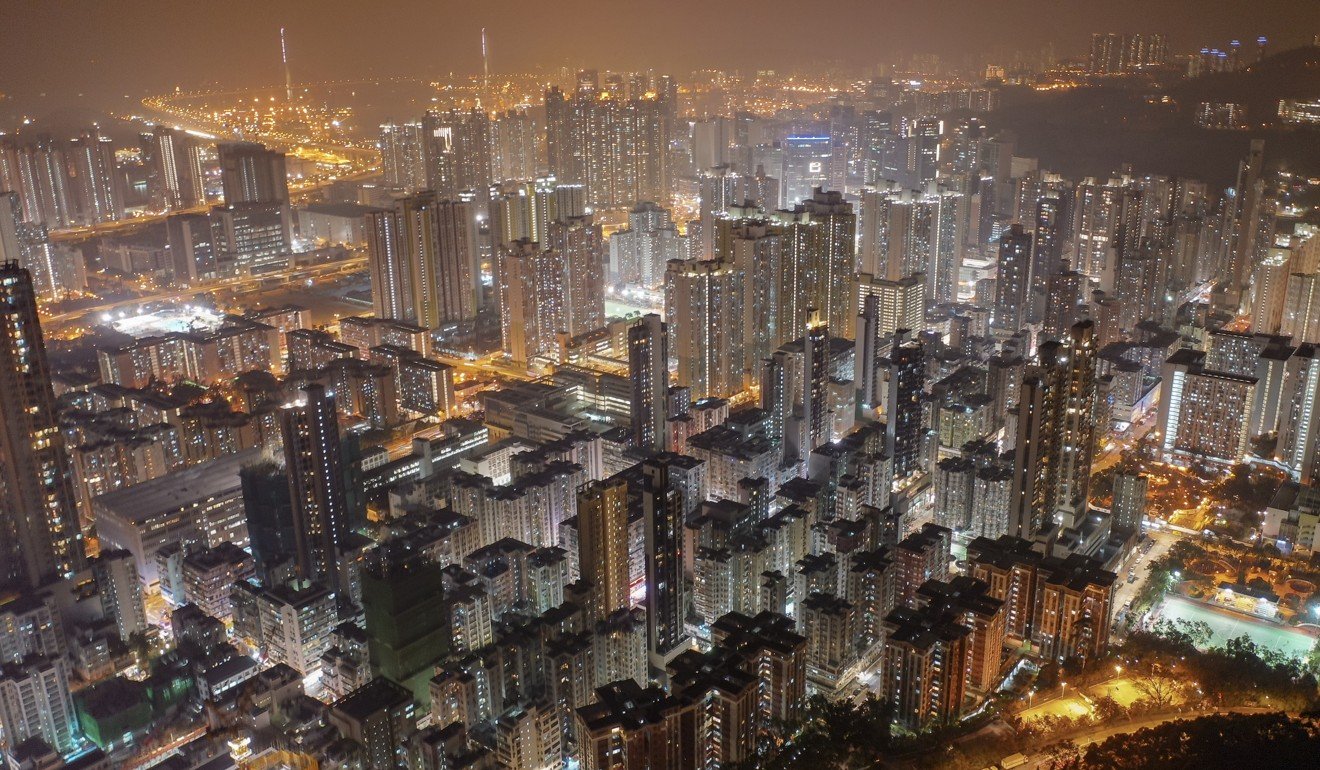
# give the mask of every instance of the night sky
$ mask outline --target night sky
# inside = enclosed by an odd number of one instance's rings
[[[0,5],[0,91],[10,96],[2,111],[29,110],[35,113],[173,88],[218,84],[242,87],[280,81],[278,27],[287,26],[295,81],[382,74],[472,73],[480,70],[479,29],[489,27],[493,72],[572,66],[606,69],[653,68],[682,72],[699,67],[744,68],[791,67],[837,60],[867,64],[917,53],[934,53],[959,63],[1054,45],[1058,55],[1081,54],[1092,31],[1164,32],[1175,52],[1265,34],[1280,48],[1304,44],[1320,31],[1320,0],[937,0],[894,2],[887,0],[752,0],[744,3],[715,0],[565,0],[461,2],[433,0],[1,0]]]

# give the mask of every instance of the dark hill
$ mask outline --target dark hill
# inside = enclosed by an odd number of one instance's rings
[[[1037,92],[1027,88],[1005,89],[999,110],[990,116],[991,128],[1012,130],[1018,137],[1018,155],[1040,158],[1042,166],[1072,176],[1109,176],[1127,161],[1143,172],[1193,177],[1221,187],[1233,184],[1238,159],[1246,152],[1251,137],[1265,138],[1267,163],[1312,175],[1320,174],[1320,132],[1275,126],[1279,98],[1320,97],[1320,47],[1308,46],[1274,55],[1244,71],[1183,80],[1164,90],[1143,80],[1122,80],[1060,92]],[[1215,131],[1196,128],[1192,122],[1198,104],[1203,101],[1239,102],[1247,105],[1247,118],[1254,126],[1250,131]]]

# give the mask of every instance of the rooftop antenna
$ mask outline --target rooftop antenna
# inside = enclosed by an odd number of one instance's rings
[[[286,94],[286,99],[291,102],[292,100],[292,90],[291,77],[287,53],[287,47],[285,35],[285,28],[281,26],[280,33],[281,52],[285,78]]]
[[[483,97],[489,102],[488,80],[489,78],[488,51],[486,33],[486,28],[481,28],[481,44],[483,63],[483,74],[482,89]],[[489,109],[489,103],[485,106]]]

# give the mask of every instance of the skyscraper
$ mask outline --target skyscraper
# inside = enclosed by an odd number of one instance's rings
[[[503,248],[498,256],[500,281],[499,289],[503,350],[515,361],[526,362],[556,350],[558,332],[565,329],[565,274],[562,254],[555,250],[541,248],[540,244],[527,239],[520,239]]]
[[[666,412],[668,385],[668,333],[666,325],[657,314],[648,314],[628,328],[629,371],[632,393],[632,426],[634,446],[656,451],[666,450],[668,429]]]
[[[1256,139],[1251,142],[1248,156],[1240,161],[1234,200],[1237,206],[1234,215],[1227,290],[1238,299],[1246,288],[1254,266],[1254,257],[1256,250],[1257,223],[1264,194],[1262,176],[1264,168],[1264,140]]]
[[[593,585],[592,617],[599,620],[607,617],[617,610],[630,607],[630,594],[628,560],[628,484],[623,477],[614,477],[601,481],[591,481],[577,491],[577,510],[579,541],[579,568],[582,577]]]
[[[681,259],[686,256],[687,244],[674,226],[669,211],[651,202],[641,202],[628,214],[628,229],[616,232],[609,239],[610,262],[617,281],[652,288],[663,285],[665,265],[670,259]]]
[[[1320,360],[1315,343],[1303,343],[1286,362],[1279,422],[1279,437],[1275,455],[1290,469],[1293,479],[1311,486],[1320,486]]]
[[[1148,477],[1140,474],[1119,473],[1114,476],[1113,487],[1113,502],[1112,509],[1114,526],[1133,534],[1141,534],[1143,527],[1143,518],[1147,507]]]
[[[143,135],[144,140],[152,166],[148,169],[149,189],[153,204],[161,208],[176,210],[199,206],[205,202],[205,172],[202,162],[202,146],[198,141],[180,130],[158,125],[148,134]]]
[[[780,175],[782,190],[780,205],[786,208],[792,208],[802,201],[810,199],[815,188],[826,188],[830,186],[830,169],[833,156],[833,147],[829,136],[789,136],[783,143],[782,169]]]
[[[81,220],[84,224],[93,224],[121,219],[124,215],[124,186],[117,168],[112,140],[102,134],[99,128],[93,128],[70,142],[67,154],[72,170],[72,188]]]
[[[381,154],[384,182],[387,187],[408,192],[413,192],[427,187],[426,160],[424,153],[423,130],[422,123],[417,120],[400,124],[389,122],[380,125],[378,145]]]
[[[776,212],[775,217],[785,230],[784,272],[793,274],[795,284],[780,287],[780,338],[790,340],[802,336],[808,308],[815,308],[836,335],[851,338],[856,314],[856,217],[851,204],[846,202],[839,191],[823,191],[818,187],[811,190],[808,197],[789,210]]]
[[[11,260],[0,265],[0,409],[0,482],[5,490],[0,503],[0,582],[35,586],[52,577],[69,575],[84,566],[84,547],[76,513],[76,504],[64,439],[56,420],[56,407],[31,275]]]
[[[491,125],[493,157],[492,162],[493,179],[497,181],[510,180],[530,180],[535,177],[537,168],[537,131],[533,120],[525,109],[504,111]]]
[[[1032,540],[1058,525],[1072,528],[1085,516],[1089,500],[1090,474],[1095,445],[1095,386],[1096,348],[1093,322],[1086,320],[1073,325],[1067,342],[1048,341],[1038,348],[1038,365],[1023,379],[1018,404],[1017,444],[1015,448],[1009,534]]]
[[[348,528],[348,514],[344,488],[340,438],[334,397],[321,385],[315,383],[304,386],[304,400],[285,407],[280,414],[286,466],[288,472],[293,515],[297,566],[301,577],[331,586],[338,586],[339,568],[338,551]]]
[[[66,297],[70,293],[85,287],[86,279],[81,251],[67,246],[54,244],[45,226],[24,222],[20,197],[15,192],[0,192],[0,263],[15,261],[30,273],[35,293],[43,300],[57,301]]]
[[[923,274],[915,273],[895,280],[864,274],[858,274],[858,309],[864,309],[866,297],[875,297],[877,304],[877,334],[887,339],[900,329],[919,329],[925,327],[925,283]]]
[[[1052,191],[1041,196],[1036,202],[1034,227],[1032,241],[1031,275],[1028,296],[1030,304],[1028,311],[1028,321],[1042,321],[1051,306],[1047,300],[1050,279],[1063,257],[1063,249],[1067,234],[1064,229],[1068,214],[1068,198],[1057,192]]]
[[[1135,34],[1093,33],[1089,61],[1089,71],[1094,74],[1122,74],[1164,64],[1168,55],[1166,37],[1160,34]]]
[[[491,125],[489,115],[482,109],[458,109],[428,112],[422,120],[423,145],[426,173],[426,187],[443,197],[455,197],[462,191],[482,188],[494,181],[491,164]]]
[[[564,181],[584,185],[589,205],[604,208],[630,206],[645,200],[664,202],[670,198],[669,146],[672,118],[671,95],[663,92],[646,92],[637,96],[623,93],[621,83],[608,83],[601,89],[595,71],[582,71],[575,94],[569,96],[552,87],[545,95],[546,113],[547,158],[551,172]]]
[[[886,448],[893,463],[893,479],[899,480],[922,470],[922,445],[925,369],[924,347],[920,340],[907,338],[911,330],[903,329],[895,333],[888,357],[880,364],[886,371],[884,414],[886,422]]]
[[[648,627],[648,650],[653,667],[661,669],[682,649],[687,639],[685,631],[686,607],[683,570],[684,516],[683,494],[671,483],[668,458],[661,456],[642,463],[643,485],[641,497],[645,519],[645,538]]]
[[[1009,231],[1000,237],[999,242],[997,271],[995,285],[995,297],[991,325],[1000,334],[1011,335],[1022,329],[1027,319],[1027,303],[1031,263],[1031,235],[1025,232],[1021,224],[1013,224]]]
[[[799,323],[780,319],[783,313],[791,313],[800,305],[797,296],[789,296],[803,285],[802,276],[783,269],[784,247],[783,228],[758,215],[760,211],[734,207],[728,210],[729,216],[714,219],[712,236],[714,257],[732,262],[745,276],[743,300],[744,368],[750,372],[755,372],[763,359],[781,344],[790,341],[789,335]]]
[[[212,215],[217,224],[217,252],[227,252],[240,271],[275,263],[290,251],[292,243],[292,216],[287,177],[285,154],[256,143],[241,142],[218,144],[224,204],[212,209]]]
[[[666,318],[673,319],[673,355],[678,360],[678,381],[691,389],[693,400],[711,397],[727,397],[739,392],[745,385],[744,356],[743,296],[745,273],[727,260],[673,261],[668,264],[666,287]]]
[[[431,190],[398,200],[392,210],[371,211],[367,224],[369,265],[372,277],[372,296],[377,317],[406,321],[435,330],[447,323],[472,319],[477,313],[477,267],[469,204],[441,199]]]
[[[599,329],[605,325],[604,299],[605,289],[604,271],[601,259],[601,231],[590,215],[576,216],[562,214],[559,218],[549,223],[546,242],[541,245],[557,252],[562,260],[565,272],[564,325],[559,329],[575,336]]]
[[[223,196],[226,204],[259,203],[281,203],[287,206],[289,199],[285,153],[269,149],[262,144],[247,142],[218,144]]]
[[[68,227],[74,224],[77,217],[76,202],[72,199],[71,183],[68,177],[68,162],[63,145],[55,141],[48,135],[40,135],[32,142],[21,145],[8,140],[0,140],[0,168],[6,177],[2,181],[7,190],[19,192],[22,200],[25,221],[55,229]]]

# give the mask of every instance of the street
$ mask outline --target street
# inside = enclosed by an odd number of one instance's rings
[[[1133,601],[1146,580],[1149,565],[1165,555],[1174,542],[1188,535],[1169,529],[1154,529],[1148,528],[1145,535],[1152,544],[1147,552],[1139,545],[1118,568],[1119,582],[1115,590],[1113,603],[1115,608],[1115,615]],[[1128,579],[1130,574],[1136,576],[1136,580],[1130,583]]]
[[[1100,743],[1113,736],[1135,732],[1141,729],[1152,727],[1169,722],[1192,719],[1216,713],[1233,713],[1248,714],[1271,713],[1274,709],[1256,707],[1238,707],[1221,710],[1206,709],[1184,713],[1180,712],[1158,716],[1114,726],[1098,727],[1094,730],[1066,740],[1083,749],[1093,744]],[[1049,753],[1041,752],[1029,756],[1026,764],[1018,766],[1026,770],[1048,770],[1053,766]]]

